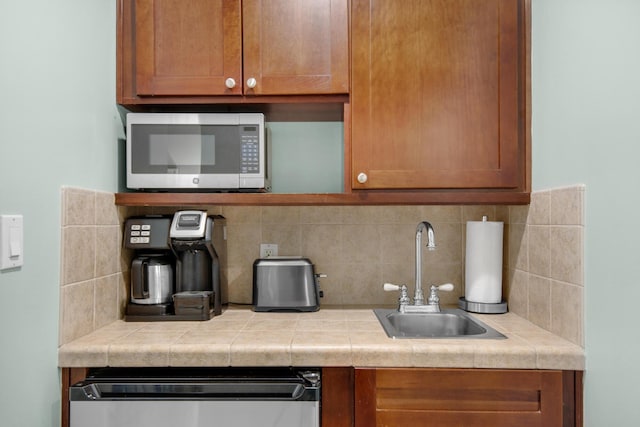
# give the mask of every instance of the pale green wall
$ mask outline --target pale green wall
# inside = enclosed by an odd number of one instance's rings
[[[0,273],[0,405],[0,424],[4,426],[59,426],[60,401],[59,376],[57,366],[60,242],[60,186],[65,185],[116,191],[116,142],[119,117],[115,108],[115,0],[0,0],[0,214],[24,214],[25,263],[22,269]]]
[[[585,344],[587,361],[585,396],[585,424],[590,427],[611,426],[640,426],[640,411],[638,407],[638,385],[640,381],[640,345],[638,327],[640,320],[637,304],[640,299],[640,253],[637,246],[640,239],[637,217],[640,205],[640,0],[532,0],[533,16],[532,79],[533,105],[533,185],[536,190],[578,183],[586,183]]]
[[[343,192],[344,185],[343,176],[344,151],[343,138],[344,130],[342,122],[270,122],[269,126],[271,138],[272,164],[272,182],[273,192],[284,193],[338,193]]]

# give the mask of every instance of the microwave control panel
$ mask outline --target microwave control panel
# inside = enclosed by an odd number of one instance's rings
[[[241,156],[240,173],[245,174],[255,174],[260,172],[260,148],[259,141],[258,126],[242,126],[241,137]]]

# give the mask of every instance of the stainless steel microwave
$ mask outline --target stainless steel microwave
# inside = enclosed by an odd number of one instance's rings
[[[269,148],[263,113],[128,113],[127,117],[126,160],[126,179],[128,188],[141,190],[196,191],[270,191]]]

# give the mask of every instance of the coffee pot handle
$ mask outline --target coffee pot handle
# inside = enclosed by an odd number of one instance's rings
[[[133,299],[144,299],[149,298],[149,290],[148,285],[147,274],[148,258],[142,257],[140,258],[136,258],[132,263],[132,271],[131,275],[132,279],[131,283],[132,295]]]

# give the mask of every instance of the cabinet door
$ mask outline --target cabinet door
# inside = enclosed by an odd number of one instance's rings
[[[544,427],[573,425],[573,419],[567,423],[563,413],[563,403],[570,407],[572,396],[567,396],[567,402],[563,402],[563,371],[513,370],[433,369],[356,369],[355,379],[356,391],[355,427],[387,426],[438,427],[458,426],[473,427]]]
[[[522,65],[522,0],[352,0],[352,188],[357,189],[404,188],[408,189],[515,188],[524,185],[524,136]]]
[[[239,0],[142,0],[135,0],[135,66],[136,71],[135,92],[139,96],[186,95],[230,95],[242,93],[241,22],[241,4]],[[231,77],[236,83],[235,87],[229,88],[225,83]]]
[[[349,92],[348,59],[348,0],[243,0],[243,17],[245,94],[251,95],[343,94]],[[255,79],[255,87],[247,87],[248,79]]]

